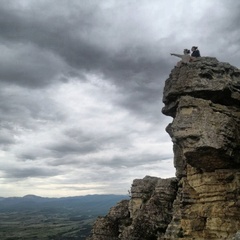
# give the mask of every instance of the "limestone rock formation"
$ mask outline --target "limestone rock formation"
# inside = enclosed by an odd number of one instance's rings
[[[166,129],[172,139],[174,155],[174,165],[176,169],[176,178],[164,179],[149,176],[142,179],[134,179],[131,190],[131,199],[120,203],[111,209],[108,215],[97,220],[94,226],[92,236],[88,239],[93,240],[169,240],[178,239],[187,240],[194,239],[201,240],[206,239],[218,240],[222,239],[233,240],[239,239],[240,225],[240,70],[227,63],[223,63],[214,58],[202,57],[193,62],[174,68],[165,83],[163,101],[165,105],[162,111],[165,115],[172,116],[173,120]]]
[[[176,169],[176,175],[179,180],[181,195],[179,200],[181,203],[174,211],[178,212],[180,206],[181,214],[177,221],[170,223],[165,235],[166,239],[173,239],[177,237],[176,233],[181,230],[182,239],[231,239],[240,228],[240,108],[240,70],[226,63],[221,63],[213,58],[203,58],[194,62],[175,69],[171,72],[170,76],[165,85],[163,101],[166,106],[162,109],[163,113],[174,118],[173,122],[167,127],[167,131],[171,137],[174,145],[174,162]]]
[[[92,237],[88,240],[113,240],[117,239],[128,240],[146,239],[147,240],[156,239],[156,236],[163,236],[172,218],[172,206],[173,202],[176,197],[177,187],[177,182],[176,178],[164,179],[147,176],[142,179],[134,179],[131,190],[131,200],[124,200],[110,210],[107,216],[98,218],[93,228],[93,232]]]

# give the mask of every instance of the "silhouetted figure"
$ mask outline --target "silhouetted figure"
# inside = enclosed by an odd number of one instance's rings
[[[200,52],[198,49],[198,47],[194,46],[191,48],[192,54],[191,52],[191,56],[197,58],[197,57],[201,57]]]

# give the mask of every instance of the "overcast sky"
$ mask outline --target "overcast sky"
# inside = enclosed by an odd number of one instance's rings
[[[0,134],[0,196],[23,196],[27,194],[54,197],[109,193],[127,194],[133,180],[148,175],[166,178],[175,176],[173,162],[172,141],[164,129],[173,119],[161,114],[163,89],[165,81],[178,59],[168,53],[182,53],[183,49],[194,45],[198,46],[202,56],[214,56],[220,61],[228,62],[233,65],[239,67],[240,17],[240,3],[234,0],[84,0],[2,0],[0,6]]]

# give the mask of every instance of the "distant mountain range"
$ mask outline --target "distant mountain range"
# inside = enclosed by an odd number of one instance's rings
[[[93,215],[102,214],[106,214],[112,206],[113,206],[118,202],[124,199],[130,198],[126,195],[115,195],[111,194],[109,195],[91,195],[70,197],[54,198],[47,198],[34,195],[27,195],[23,197],[10,197],[6,198],[0,197],[0,212],[5,212],[14,211],[18,212],[31,211],[39,211],[48,213],[72,211],[77,211],[83,214]]]

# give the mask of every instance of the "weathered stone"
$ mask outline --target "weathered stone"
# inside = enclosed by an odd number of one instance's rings
[[[128,212],[126,212],[126,205],[123,210],[116,209],[116,207],[112,208],[107,216],[96,221],[93,230],[92,237],[88,240],[95,240],[101,237],[101,240],[107,240],[112,237],[112,240],[117,239],[127,240],[148,239],[157,239],[158,236],[163,236],[172,218],[172,204],[176,196],[177,186],[177,182],[176,178],[164,179],[146,176],[144,179],[134,179],[131,190],[131,199],[128,204]],[[111,226],[114,231],[109,231],[109,226],[103,225],[107,222],[111,219]],[[125,214],[118,214],[122,212]]]
[[[186,95],[204,99],[210,100],[215,103],[219,103],[227,106],[240,105],[240,84],[239,79],[240,75],[240,71],[238,68],[234,67],[227,63],[223,63],[219,62],[216,58],[205,57],[197,59],[190,63],[184,65],[180,68],[174,68],[171,73],[169,77],[166,81],[163,96],[163,102],[166,104],[162,110],[165,115],[175,116],[179,97]]]
[[[128,208],[129,200],[124,200],[120,202],[115,206],[111,208],[107,216],[103,217],[98,217],[95,223],[94,224],[92,232],[92,236],[87,239],[89,240],[115,240],[119,239],[118,236],[121,232],[123,227],[128,225],[130,224],[129,219],[129,213]]]
[[[173,209],[173,221],[177,215],[177,221],[170,223],[165,235],[166,239],[176,239],[181,237],[181,239],[231,239],[240,228],[240,210],[239,206],[240,190],[240,106],[239,98],[240,88],[240,74],[238,69],[225,63],[219,63],[216,59],[206,58],[202,58],[195,62],[185,65],[181,68],[176,68],[171,72],[170,77],[166,82],[164,94],[164,104],[163,113],[174,117],[173,121],[166,129],[172,139],[174,146],[174,164],[176,168],[176,174],[182,186],[178,191],[177,197],[181,199],[175,199],[178,203]]]
[[[174,165],[176,169],[176,178],[164,179],[148,176],[142,179],[134,179],[131,190],[131,200],[122,202],[112,209],[106,217],[97,219],[90,240],[171,240],[175,239],[188,240],[218,240],[222,239],[231,240],[240,239],[240,128],[240,70],[227,63],[218,62],[215,58],[204,57],[188,64],[183,64],[180,68],[175,67],[166,81],[164,91],[163,101],[165,105],[161,112],[174,118],[172,123],[167,126],[166,130],[172,138],[174,155]]]
[[[167,131],[174,140],[174,145],[179,146],[181,154],[177,153],[176,156],[180,159],[176,159],[176,163],[182,161],[188,163],[197,168],[200,168],[209,171],[222,168],[234,168],[240,165],[240,157],[239,153],[240,149],[240,111],[234,107],[230,108],[219,104],[213,104],[210,100],[206,100],[189,96],[184,96],[179,99],[177,112],[172,124],[168,126]],[[181,164],[184,166],[185,170],[185,164]]]

